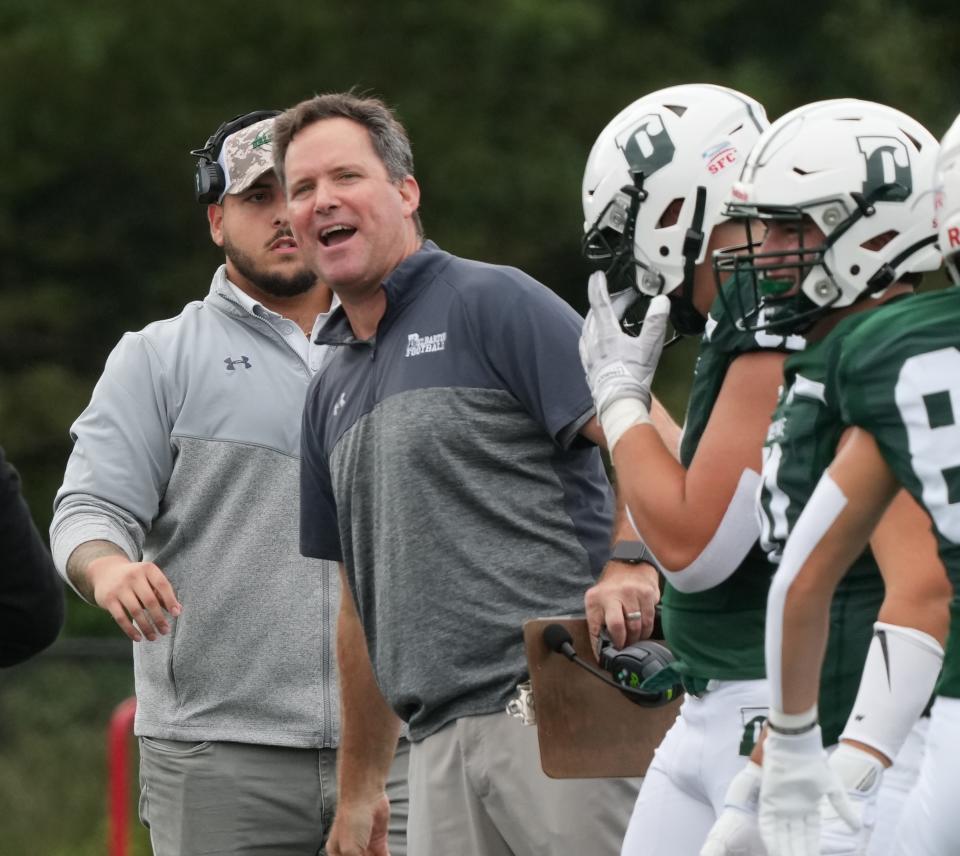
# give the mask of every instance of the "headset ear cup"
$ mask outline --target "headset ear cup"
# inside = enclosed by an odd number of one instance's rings
[[[195,171],[195,197],[200,204],[218,203],[225,190],[226,180],[218,160],[223,144],[228,136],[259,121],[278,116],[280,111],[272,110],[259,110],[237,116],[223,123],[206,142],[203,148],[191,150],[190,154],[198,159]]]
[[[195,173],[195,195],[198,202],[203,204],[218,203],[224,187],[224,179],[223,170],[217,162],[204,159],[198,161]]]
[[[620,651],[613,649],[608,653],[606,667],[616,682],[639,690],[644,682],[672,664],[675,660],[671,652],[664,646],[650,640],[643,640]],[[670,703],[683,691],[681,686],[676,684],[668,688],[650,691],[650,698],[644,699],[631,694],[626,696],[633,702],[643,707],[656,707]]]

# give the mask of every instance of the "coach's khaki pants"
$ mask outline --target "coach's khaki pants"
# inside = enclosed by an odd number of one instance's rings
[[[410,815],[407,845],[412,856],[617,856],[639,787],[640,779],[550,779],[541,770],[536,730],[503,713],[462,718],[410,747]]]
[[[336,809],[336,749],[301,749],[223,742],[186,742],[141,737],[140,742],[141,820],[148,827],[155,856],[316,856],[321,853]],[[387,784],[391,806],[390,849],[392,856],[406,856],[407,794],[407,743],[402,740]]]

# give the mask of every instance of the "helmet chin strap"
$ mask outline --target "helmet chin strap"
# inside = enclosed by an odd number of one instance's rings
[[[706,195],[706,188],[700,185],[697,189],[693,218],[686,232],[682,248],[684,263],[684,274],[680,289],[680,298],[671,302],[670,319],[678,333],[685,335],[699,335],[705,330],[706,320],[696,308],[693,301],[695,268],[705,237],[702,229],[705,211]]]

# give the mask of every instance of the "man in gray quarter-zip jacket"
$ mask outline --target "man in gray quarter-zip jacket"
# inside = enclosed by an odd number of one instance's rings
[[[109,357],[89,405],[70,429],[75,444],[56,503],[50,539],[57,568],[82,598],[107,610],[134,643],[137,712],[135,726],[141,749],[141,814],[157,856],[262,853],[316,856],[324,846],[336,803],[335,755],[340,731],[333,638],[338,605],[337,569],[333,563],[301,557],[298,547],[300,419],[308,383],[321,367],[326,349],[311,342],[331,309],[332,293],[306,268],[288,226],[285,200],[272,167],[273,113],[261,111],[224,123],[197,155],[197,200],[206,202],[211,237],[227,256],[203,301],[190,302],[178,316],[125,335]],[[404,756],[391,774],[396,800],[407,802]],[[392,853],[405,853],[404,811],[391,829]]]

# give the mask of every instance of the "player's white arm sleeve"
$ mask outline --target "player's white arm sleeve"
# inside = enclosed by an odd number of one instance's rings
[[[781,560],[770,587],[767,604],[765,650],[767,675],[771,692],[771,723],[775,719],[776,713],[783,713],[782,643],[785,605],[789,589],[811,554],[847,504],[847,499],[827,472],[821,478],[789,537]]]
[[[759,518],[756,512],[756,496],[761,480],[760,475],[753,470],[745,469],[740,478],[735,492],[714,535],[699,556],[685,568],[675,570],[666,568],[658,560],[657,565],[671,585],[680,592],[689,593],[704,591],[720,584],[735,572],[758,539],[760,532]]]
[[[860,742],[878,750],[892,761],[898,755],[909,733],[929,701],[942,666],[944,655],[943,647],[930,635],[914,628],[876,622],[856,700],[841,738]]]

